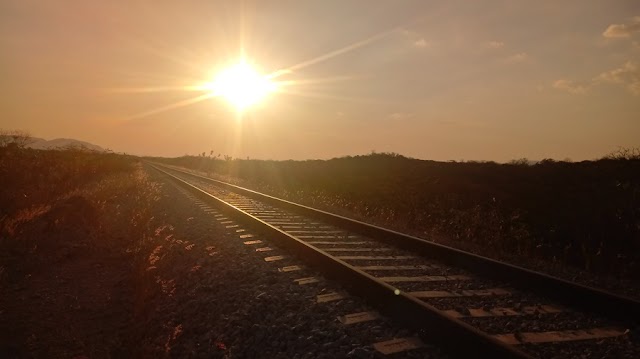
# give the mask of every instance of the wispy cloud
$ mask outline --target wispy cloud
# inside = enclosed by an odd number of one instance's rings
[[[552,85],[554,89],[555,88],[561,90],[566,91],[573,94],[585,94],[588,90],[591,85],[589,84],[579,84],[573,81],[564,79],[560,79],[555,81]]]
[[[586,94],[592,87],[606,83],[622,85],[630,92],[634,95],[640,95],[640,66],[636,63],[632,61],[628,61],[622,66],[602,73],[596,76],[589,81],[584,83],[563,79],[558,80],[553,83],[553,87],[559,90],[566,91],[573,94]]]
[[[607,29],[603,33],[602,35],[607,38],[626,38],[631,37],[633,33],[640,32],[640,16],[635,16],[630,23],[626,24],[615,24],[609,25]]]
[[[485,44],[485,47],[491,49],[499,49],[504,47],[505,45],[505,43],[500,41],[497,41],[493,40],[495,41],[490,41]]]
[[[411,118],[415,115],[413,113],[399,112],[394,112],[396,113],[392,113],[388,116],[389,118],[390,119],[396,121],[406,120]]]
[[[412,47],[420,49],[432,48],[432,42],[424,38],[420,33],[410,30],[406,29],[402,29],[400,32],[401,34]]]
[[[422,38],[419,39],[413,42],[413,45],[418,48],[426,48],[430,47],[430,43],[424,39]]]
[[[526,61],[530,58],[528,54],[525,52],[521,52],[519,53],[513,54],[509,56],[504,59],[504,62],[508,64],[513,64],[522,63]]]
[[[620,84],[626,87],[629,91],[635,95],[640,95],[640,67],[636,62],[628,61],[621,67],[602,73],[595,78],[594,81],[599,82],[604,82]]]

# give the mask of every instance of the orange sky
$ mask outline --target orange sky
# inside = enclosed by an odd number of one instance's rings
[[[25,130],[44,138],[68,137],[135,154],[171,156],[213,151],[244,158],[283,159],[327,158],[379,151],[392,151],[416,158],[443,160],[487,160],[506,161],[516,158],[595,159],[619,147],[640,146],[640,1],[598,1],[400,1],[153,1],[149,0],[111,1],[83,0],[50,1],[2,0],[0,4],[0,109],[0,128]],[[211,80],[216,73],[239,58],[241,51],[265,73],[319,59],[279,78],[299,82],[286,93],[276,93],[248,111],[240,122],[229,104],[217,98],[159,112],[153,111],[198,96],[197,92],[176,90],[137,92],[124,90],[188,86]]]

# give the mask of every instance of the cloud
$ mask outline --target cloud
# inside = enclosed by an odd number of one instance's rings
[[[560,90],[566,91],[573,94],[583,94],[587,92],[590,86],[591,85],[584,85],[578,84],[573,81],[564,79],[556,80],[552,85],[553,87]]]
[[[629,75],[637,74],[638,68],[636,64],[630,61],[629,61],[623,65],[623,66],[600,74],[596,78],[604,81],[618,83],[622,83],[626,80]]]
[[[427,48],[431,46],[429,42],[422,38],[419,39],[413,42],[413,45],[418,48]]]
[[[401,29],[400,32],[404,39],[403,41],[407,41],[411,46],[415,48],[422,49],[431,48],[433,43],[429,41],[422,37],[420,33],[411,30],[405,29]]]
[[[617,84],[625,87],[628,91],[634,95],[640,95],[640,66],[636,63],[632,61],[628,61],[622,66],[602,73],[596,76],[586,83],[578,83],[574,81],[564,79],[558,80],[553,83],[554,88],[576,94],[585,94],[592,87],[607,83],[612,84]]]
[[[529,59],[529,55],[525,52],[522,52],[511,55],[504,59],[504,62],[508,64],[515,64],[524,62],[528,60]]]
[[[485,44],[486,49],[487,48],[492,49],[499,49],[504,47],[505,43],[500,41],[491,41]]]
[[[635,95],[640,95],[640,67],[636,62],[628,61],[621,67],[602,73],[595,78],[594,81],[599,82],[606,82],[624,85],[629,91]]]
[[[626,38],[630,37],[633,33],[640,32],[640,16],[635,16],[629,24],[615,24],[609,25],[609,27],[604,31],[602,35],[607,38]]]
[[[397,113],[392,113],[389,115],[389,119],[396,121],[406,120],[412,118],[414,115],[411,113],[399,112],[395,112]]]

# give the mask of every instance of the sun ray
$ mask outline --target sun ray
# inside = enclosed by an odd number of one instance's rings
[[[196,103],[207,99],[216,96],[210,93],[205,93],[205,94],[197,96],[196,97],[184,100],[168,105],[164,106],[128,117],[126,120],[128,121],[142,118],[146,117],[177,108],[182,107]]]
[[[145,83],[147,84],[152,83],[159,84],[155,86],[172,86],[166,84],[187,84],[191,85],[196,84],[202,81],[202,79],[191,76],[184,76],[143,72],[139,71],[124,71],[121,70],[112,72],[110,77],[120,76],[128,81],[126,83],[136,83],[134,84]],[[110,87],[113,88],[127,88],[126,87],[119,87]],[[142,86],[133,86],[137,88]]]
[[[394,27],[392,29],[378,33],[363,40],[358,41],[338,49],[319,56],[309,60],[304,61],[286,68],[275,71],[274,74],[286,74],[326,61],[330,59],[349,52],[369,44],[382,38],[400,29],[400,27]]]
[[[299,90],[295,91],[281,90],[280,93],[287,95],[318,99],[323,99],[334,100],[344,102],[374,103],[378,104],[383,103],[392,103],[389,101],[382,101],[378,99],[375,100],[366,98],[346,96],[342,96],[332,95],[325,93],[319,92],[305,91]]]
[[[223,97],[241,112],[260,101],[266,96],[276,90],[277,84],[265,76],[261,74],[248,63],[244,61],[242,61],[221,71],[212,82],[203,85],[203,89],[208,90],[214,95]]]
[[[112,88],[106,88],[102,90],[112,93],[143,93],[166,92],[180,92],[199,91],[203,91],[203,85],[186,85],[184,86],[158,86],[136,87]]]
[[[200,82],[194,81],[192,85],[172,86],[151,86],[112,88],[106,90],[110,92],[121,93],[143,93],[205,91],[206,93],[193,98],[181,101],[129,117],[130,120],[149,116],[176,108],[190,105],[213,97],[223,97],[235,106],[238,119],[242,119],[244,109],[260,100],[268,93],[275,92],[296,96],[329,99],[341,101],[354,101],[371,103],[371,100],[362,98],[332,95],[328,93],[305,90],[304,87],[320,84],[334,83],[368,76],[339,76],[311,79],[296,79],[276,80],[276,79],[345,54],[375,42],[392,33],[402,29],[408,24],[397,26],[308,60],[271,72],[266,75],[258,74],[251,66],[249,70],[237,71],[237,67],[249,64],[246,46],[247,40],[247,20],[243,9],[240,15],[237,50],[239,55],[237,64],[219,73],[218,77],[211,82]],[[159,56],[197,71],[203,74],[208,74],[209,70],[205,69],[200,65],[162,51],[157,47],[151,46],[147,43],[140,43],[141,47]],[[236,72],[231,78],[224,79],[230,69]]]
[[[366,78],[367,76],[344,75],[346,76],[337,76],[331,77],[310,79],[296,80],[285,80],[277,81],[278,87],[284,87],[305,85],[309,85],[329,83],[334,83],[362,78]]]
[[[139,45],[142,49],[147,51],[159,57],[163,58],[172,62],[178,64],[195,71],[199,73],[205,73],[209,70],[200,64],[186,60],[177,56],[172,55],[170,52],[165,52],[160,49],[155,47],[152,45],[143,43],[139,43]]]

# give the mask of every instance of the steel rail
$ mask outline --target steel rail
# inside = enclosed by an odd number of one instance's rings
[[[437,343],[453,354],[462,357],[477,357],[480,353],[482,357],[501,358],[533,358],[527,354],[486,334],[470,325],[448,315],[421,300],[415,298],[335,257],[320,249],[316,248],[268,223],[155,165],[151,164],[153,168],[169,176],[179,184],[187,188],[204,200],[215,203],[219,210],[257,232],[267,236],[282,246],[298,254],[326,276],[345,284],[349,291],[363,298],[381,312],[405,326],[428,335],[429,341]]]
[[[600,314],[610,318],[627,322],[631,319],[636,321],[640,320],[640,301],[600,289],[587,286],[507,263],[482,256],[406,234],[285,200],[246,188],[185,171],[161,165],[162,167],[207,181],[230,190],[278,207],[319,219],[362,235],[377,239],[426,257],[435,258],[444,263],[462,268],[492,278],[509,282],[513,287],[544,295],[570,307]]]

